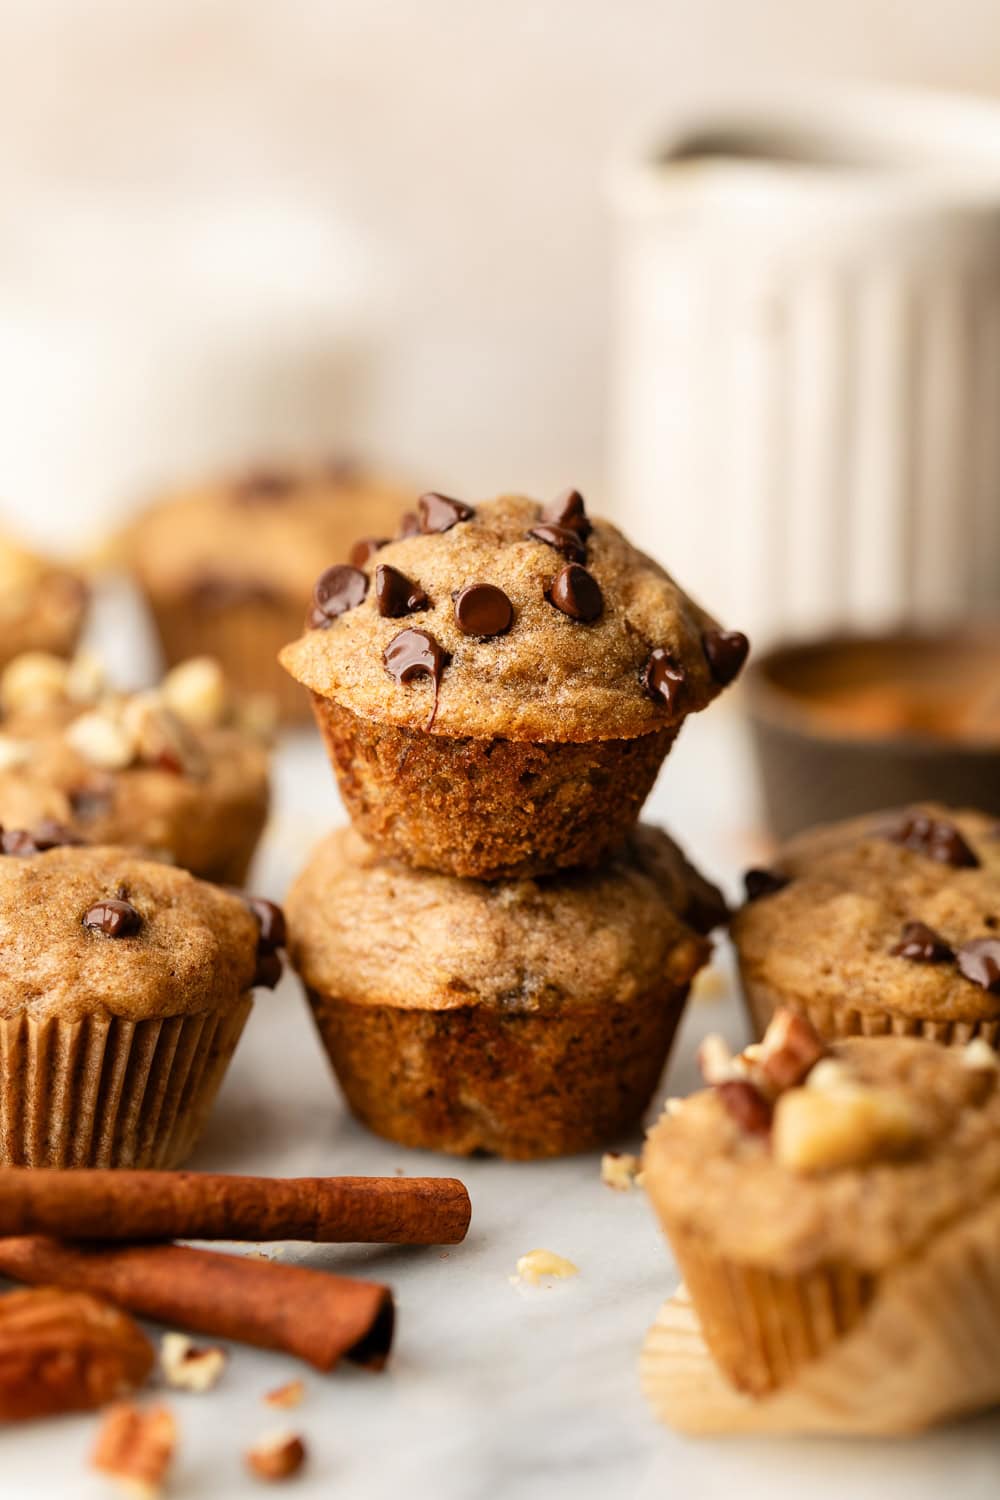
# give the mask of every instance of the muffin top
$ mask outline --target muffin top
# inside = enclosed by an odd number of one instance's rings
[[[40,650],[63,654],[71,651],[82,625],[88,594],[83,581],[71,571],[33,554],[6,537],[0,536],[0,665],[27,650]]]
[[[342,460],[323,465],[263,467],[168,496],[141,515],[121,541],[125,559],[151,593],[193,596],[207,605],[270,599],[307,601],[318,569],[326,562],[347,562],[352,542],[365,533],[379,541],[392,534],[406,498],[405,492],[363,473],[357,466]]]
[[[91,843],[119,843],[168,854],[179,863],[201,869],[211,868],[213,828],[219,817],[249,803],[267,803],[269,756],[263,722],[249,715],[229,692],[217,663],[203,657],[173,668],[157,690],[132,694],[109,692],[97,661],[82,654],[69,663],[40,653],[29,653],[12,661],[0,676],[0,824],[33,830],[53,821]]]
[[[685,984],[710,953],[703,934],[725,913],[719,892],[693,870],[675,844],[657,828],[638,827],[624,848],[598,871],[490,884],[422,871],[379,857],[351,827],[337,830],[320,843],[286,899],[290,957],[309,987],[357,1003],[382,1003],[404,1008],[446,1009],[486,1004],[517,1012],[629,1002],[660,981]]]
[[[843,1260],[875,1273],[914,1253],[963,1214],[983,1207],[1000,1196],[1000,1075],[995,1054],[980,1040],[961,1050],[917,1039],[853,1038],[827,1048],[808,1045],[803,1020],[780,1011],[763,1044],[728,1064],[715,1058],[704,1070],[718,1081],[676,1106],[649,1132],[644,1161],[647,1188],[670,1227],[702,1237],[707,1252],[777,1273],[794,1274]],[[712,1057],[711,1042],[701,1055]]]
[[[580,495],[570,492],[548,505],[513,495],[471,506],[439,495],[423,496],[402,537],[373,553],[361,569],[331,568],[318,579],[306,633],[280,654],[284,667],[308,688],[365,718],[442,734],[558,741],[629,738],[674,725],[706,706],[739,671],[748,650],[745,636],[722,631],[657,564],[634,548],[608,522],[587,519]]]
[[[841,1007],[887,1009],[907,1017],[973,1022],[1000,1018],[1000,840],[996,820],[988,815],[926,804],[817,828],[785,845],[769,871],[749,872],[747,889],[756,894],[734,918],[732,930],[749,979],[766,984],[791,1003],[824,1002]]]
[[[242,898],[175,868],[145,860],[121,848],[59,847],[32,853],[33,845],[21,835],[5,832],[0,860],[0,1016],[71,1021],[89,1017],[120,1017],[132,1020],[189,1014],[235,1002],[255,981],[262,924]]]

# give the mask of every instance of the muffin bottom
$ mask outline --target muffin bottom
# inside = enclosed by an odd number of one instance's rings
[[[484,880],[537,875],[568,867],[591,867],[631,829],[679,729],[675,726],[634,738],[584,742],[535,742],[443,736],[367,720],[331,700],[313,694],[314,709],[349,815],[362,834],[381,852],[420,868]]]
[[[573,1010],[568,1014],[503,1012],[483,1005],[434,1010],[352,1002],[308,990],[316,1026],[353,1114],[373,1132],[403,1145],[464,1155],[483,1153],[514,1159],[544,1158],[586,1151],[613,1141],[637,1125],[661,1076],[689,989],[664,984],[628,1003]]]

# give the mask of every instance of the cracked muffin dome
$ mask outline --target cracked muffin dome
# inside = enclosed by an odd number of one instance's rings
[[[713,618],[692,601],[659,565],[633,547],[609,522],[586,519],[580,497],[573,492],[546,508],[528,498],[509,496],[471,506],[436,495],[424,496],[406,534],[373,552],[361,569],[330,568],[317,585],[310,625],[301,638],[281,652],[282,665],[303,685],[363,717],[443,735],[554,741],[580,741],[633,738],[679,724],[687,714],[703,709],[738,672],[748,651],[745,636],[721,631]]]

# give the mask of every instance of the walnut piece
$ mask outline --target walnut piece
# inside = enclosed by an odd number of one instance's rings
[[[827,1047],[813,1026],[806,1018],[787,1008],[781,1008],[775,1012],[767,1028],[755,1060],[769,1089],[775,1093],[797,1086],[826,1054]]]
[[[920,1119],[907,1096],[896,1090],[849,1084],[826,1089],[796,1088],[781,1094],[776,1102],[773,1129],[773,1151],[778,1164],[801,1173],[823,1172],[867,1164],[879,1158],[896,1155],[911,1147],[921,1134]]]
[[[520,1257],[517,1262],[517,1271],[519,1279],[532,1284],[538,1284],[543,1278],[565,1279],[579,1274],[579,1268],[569,1260],[545,1249],[536,1249]]]
[[[7,1293],[0,1298],[0,1421],[28,1419],[65,1412],[95,1409],[136,1389],[146,1380],[153,1363],[153,1348],[135,1322],[126,1314],[88,1294],[48,1287]]]
[[[722,1036],[714,1033],[706,1036],[698,1048],[697,1057],[698,1065],[705,1082],[711,1085],[748,1077],[748,1068],[742,1057],[734,1055],[729,1045]]]
[[[160,693],[167,708],[190,726],[201,729],[218,727],[228,718],[231,706],[229,694],[222,668],[213,657],[203,656],[190,659],[179,664],[167,673],[160,686]]]
[[[160,1360],[165,1379],[171,1387],[201,1393],[211,1389],[219,1382],[227,1363],[227,1354],[219,1347],[197,1346],[185,1333],[169,1332],[162,1337]]]
[[[29,763],[32,758],[33,752],[31,743],[26,740],[21,740],[8,735],[0,734],[0,771],[16,769]]]
[[[0,707],[6,716],[25,711],[36,711],[65,701],[68,666],[66,661],[49,653],[38,651],[29,651],[21,654],[10,661],[0,676]]]
[[[272,1407],[286,1409],[296,1407],[301,1404],[305,1393],[305,1383],[300,1379],[294,1379],[266,1393],[264,1400],[266,1404]]]
[[[124,1492],[141,1500],[155,1500],[161,1493],[176,1447],[176,1425],[169,1409],[162,1406],[142,1410],[126,1402],[109,1410],[100,1429],[91,1460],[94,1467],[117,1482]]]
[[[610,1152],[603,1155],[601,1161],[601,1182],[615,1191],[624,1192],[630,1191],[635,1184],[640,1168],[640,1160],[634,1154]]]
[[[292,1477],[303,1467],[307,1454],[303,1440],[296,1434],[289,1432],[278,1432],[264,1437],[248,1450],[245,1456],[248,1468],[257,1477],[267,1482],[278,1482]]]
[[[974,1070],[992,1071],[1000,1068],[1000,1054],[981,1037],[976,1037],[962,1049],[961,1058],[963,1065]]]
[[[106,770],[119,770],[130,766],[136,758],[136,746],[132,737],[120,723],[108,713],[97,710],[82,713],[65,730],[65,740],[89,765]]]

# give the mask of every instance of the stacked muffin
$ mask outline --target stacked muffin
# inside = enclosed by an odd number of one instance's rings
[[[473,505],[441,495],[424,495],[394,541],[376,548],[360,567],[333,565],[318,579],[305,634],[281,653],[282,664],[309,692],[354,828],[331,835],[315,853],[287,900],[291,953],[306,985],[318,1027],[349,1103],[369,1128],[409,1145],[528,1158],[588,1149],[635,1126],[660,1075],[691,980],[710,952],[705,936],[724,914],[724,902],[662,831],[635,827],[640,808],[686,715],[704,708],[738,674],[748,651],[745,636],[722,631],[659,567],[602,520],[589,521],[580,494],[570,491],[547,507],[518,496]]]

